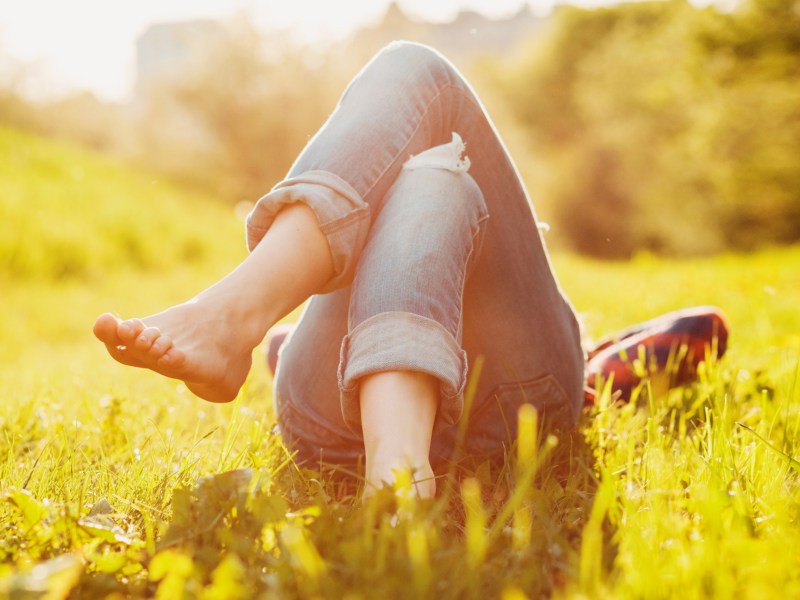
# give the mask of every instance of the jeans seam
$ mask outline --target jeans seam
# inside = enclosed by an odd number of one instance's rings
[[[465,270],[467,274],[464,279],[466,280],[474,265],[473,257],[477,260],[477,254],[479,253],[482,246],[482,235],[483,231],[482,226],[489,218],[489,214],[485,214],[479,218],[472,233],[470,250],[465,261]]]
[[[475,241],[481,230],[481,225],[489,218],[489,214],[484,214],[476,223],[471,236],[470,249],[465,260],[462,275],[459,309],[459,313],[457,316],[457,341],[459,341],[463,334],[463,310],[465,298],[465,293],[466,283],[474,263],[472,261],[476,251],[476,245]],[[465,376],[468,369],[469,360],[464,360],[467,366],[464,368]]]

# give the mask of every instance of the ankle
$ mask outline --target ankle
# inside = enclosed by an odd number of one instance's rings
[[[213,286],[185,304],[205,313],[212,312],[221,325],[221,330],[248,346],[252,349],[261,342],[266,335],[268,328],[275,322],[263,305],[259,305],[256,299],[251,296],[246,289],[228,289],[221,287]]]
[[[389,458],[377,457],[366,463],[364,498],[373,495],[376,491],[385,487],[393,487],[399,493],[406,493],[410,492],[412,496],[423,498],[432,498],[435,494],[436,488],[434,472],[428,459],[414,461],[408,458]]]
[[[396,484],[399,472],[408,471],[413,480],[417,495],[427,497],[435,491],[429,457],[433,426],[438,405],[438,380],[424,373],[407,371],[388,371],[365,376],[360,383],[360,404],[366,459],[366,479],[368,487],[376,489],[386,484]]]

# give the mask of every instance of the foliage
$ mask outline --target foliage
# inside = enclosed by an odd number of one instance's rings
[[[749,256],[727,255],[704,260],[667,261],[643,255],[627,266],[558,254],[554,259],[563,284],[594,334],[601,335],[659,312],[693,304],[718,303],[728,312],[732,326],[731,351],[721,363],[707,362],[696,385],[668,391],[641,389],[631,405],[614,405],[606,395],[583,415],[576,433],[556,439],[540,435],[532,411],[522,411],[519,443],[501,465],[456,469],[442,476],[439,499],[421,504],[384,492],[362,507],[355,494],[358,482],[296,467],[275,430],[267,375],[257,366],[239,398],[230,405],[206,404],[191,396],[182,384],[114,364],[89,334],[91,319],[114,297],[126,314],[154,309],[186,297],[208,283],[239,239],[236,219],[177,187],[159,200],[184,216],[170,227],[190,227],[208,243],[207,262],[168,260],[161,267],[107,268],[99,278],[15,277],[2,291],[3,312],[14,316],[0,327],[0,597],[94,598],[395,597],[734,598],[794,597],[800,595],[800,558],[789,550],[800,544],[798,478],[800,326],[796,280],[800,247],[769,250]],[[84,169],[127,216],[141,206],[140,171],[106,163],[93,155],[21,136],[12,138],[57,175],[68,167]],[[82,232],[72,243],[94,245],[95,212],[64,211],[58,222]],[[143,244],[151,243],[149,231],[132,228]],[[0,176],[0,186],[9,186],[14,176]]]
[[[195,180],[205,172],[211,174],[212,180],[228,197],[255,200],[286,175],[294,159],[332,111],[347,79],[353,75],[357,67],[346,53],[327,49],[300,48],[281,35],[263,35],[244,19],[228,22],[226,32],[208,52],[209,60],[176,77],[142,92],[143,130],[151,156],[149,161]]]
[[[566,7],[556,12],[549,32],[497,81],[510,107],[533,140],[547,180],[531,184],[551,211],[557,228],[575,250],[599,256],[626,257],[640,249],[680,255],[716,252],[725,249],[749,250],[771,243],[789,243],[800,239],[800,168],[795,158],[800,150],[800,78],[800,51],[797,40],[800,18],[793,0],[747,1],[731,14],[713,8],[697,9],[681,0],[657,3],[626,3],[593,11]]]
[[[532,34],[531,44],[502,59],[487,57],[465,68],[510,146],[542,217],[553,224],[554,242],[595,257],[627,258],[641,251],[680,256],[751,250],[774,244],[790,244],[800,240],[800,107],[800,19],[795,0],[743,0],[727,11],[714,4],[702,9],[683,0],[631,2],[590,10],[559,6],[543,28]],[[254,201],[285,176],[293,159],[331,112],[346,83],[375,49],[392,37],[394,8],[378,28],[366,29],[345,42],[302,46],[285,35],[260,33],[244,17],[220,25],[226,34],[203,42],[203,60],[152,85],[140,85],[130,106],[107,105],[84,93],[54,102],[27,102],[18,92],[25,88],[26,69],[9,67],[0,84],[0,123],[71,140],[127,158],[134,157],[150,170],[213,192],[219,199]],[[404,32],[424,38],[427,27],[419,24]]]
[[[0,279],[84,280],[105,276],[109,270],[134,268],[150,270],[166,269],[187,261],[199,263],[215,259],[212,242],[197,227],[210,228],[231,212],[208,197],[178,189],[168,181],[148,171],[134,170],[117,162],[72,146],[49,141],[6,128],[0,128]],[[222,219],[230,232],[233,221]]]
[[[740,344],[757,327],[747,321],[780,318],[770,304],[758,309],[734,303],[729,307],[736,342],[725,363],[707,365],[698,385],[650,396],[644,393],[630,406],[614,406],[606,398],[584,416],[575,437],[536,443],[536,427],[521,427],[525,440],[503,465],[460,471],[440,485],[443,495],[433,503],[409,504],[386,494],[360,508],[351,486],[329,476],[295,467],[275,433],[264,374],[258,372],[233,407],[202,404],[179,386],[116,367],[89,348],[88,334],[54,342],[47,356],[2,367],[2,461],[0,471],[5,499],[0,508],[4,570],[0,590],[71,589],[75,595],[102,597],[115,592],[136,597],[415,597],[535,597],[552,594],[567,597],[764,597],[798,593],[800,570],[796,555],[784,550],[797,544],[798,490],[794,459],[799,456],[796,372],[800,341],[792,324],[760,372]],[[639,279],[675,279],[682,267],[653,261],[613,273],[595,273],[598,280],[634,283]],[[575,274],[594,270],[594,264],[572,258],[561,268],[577,302],[584,304],[598,294],[594,279],[582,284]],[[739,259],[738,269],[722,269],[720,292],[739,289],[745,270],[758,273],[756,260]],[[122,281],[142,295],[163,294],[157,287],[126,274]],[[616,314],[589,313],[598,334],[615,325]],[[797,266],[799,254],[776,253],[763,263],[767,267],[783,260]],[[670,303],[695,302],[678,286],[666,292]],[[713,261],[693,267],[702,274],[716,272],[720,265]],[[514,453],[534,454],[534,460],[517,460]],[[797,302],[797,291],[789,289],[787,302]],[[766,355],[767,338],[756,349]],[[74,358],[65,361],[61,346]]]
[[[126,117],[125,109],[121,106],[103,102],[88,92],[79,92],[57,100],[36,102],[27,100],[11,87],[4,88],[0,81],[0,125],[36,133],[45,136],[68,140],[95,150],[106,151],[113,151],[121,155],[129,155],[133,150],[136,137],[136,128]]]

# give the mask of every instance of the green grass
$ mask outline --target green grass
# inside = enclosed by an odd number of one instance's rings
[[[150,312],[191,295],[215,279],[244,254],[240,225],[231,210],[164,182],[152,187],[149,174],[74,149],[4,130],[0,132],[0,490],[0,596],[19,597],[128,597],[394,597],[741,598],[800,597],[799,409],[800,301],[800,247],[690,261],[669,261],[643,256],[629,264],[608,264],[562,255],[553,258],[560,278],[594,337],[682,305],[714,303],[727,311],[732,329],[730,353],[721,362],[707,365],[697,385],[658,394],[623,407],[603,401],[586,413],[572,438],[536,440],[536,425],[525,414],[520,444],[501,468],[482,467],[441,482],[438,500],[419,504],[382,494],[362,508],[351,487],[295,465],[273,429],[270,382],[260,359],[237,402],[220,406],[198,401],[180,383],[114,364],[90,335],[91,322],[98,311],[114,310],[125,316]],[[197,249],[187,253],[171,247],[176,240]],[[130,247],[148,259],[136,262]],[[71,183],[75,168],[84,183]]]

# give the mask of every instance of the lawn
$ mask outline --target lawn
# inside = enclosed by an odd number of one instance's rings
[[[0,510],[0,593],[12,597],[135,597],[508,598],[735,598],[800,597],[799,461],[800,247],[768,249],[757,254],[674,261],[641,255],[630,263],[603,263],[567,255],[553,256],[561,282],[582,315],[589,335],[598,337],[662,312],[695,304],[716,304],[727,312],[732,330],[728,356],[703,368],[695,386],[644,395],[631,405],[614,405],[605,398],[587,411],[572,436],[538,438],[534,416],[522,414],[520,441],[503,465],[451,472],[435,501],[419,503],[384,493],[362,507],[352,485],[296,466],[273,429],[271,380],[260,358],[238,400],[228,405],[211,405],[192,396],[181,383],[114,364],[91,336],[91,323],[97,313],[110,309],[124,316],[147,314],[198,292],[244,255],[243,226],[233,210],[198,191],[168,183],[157,176],[84,151],[0,129]]]

